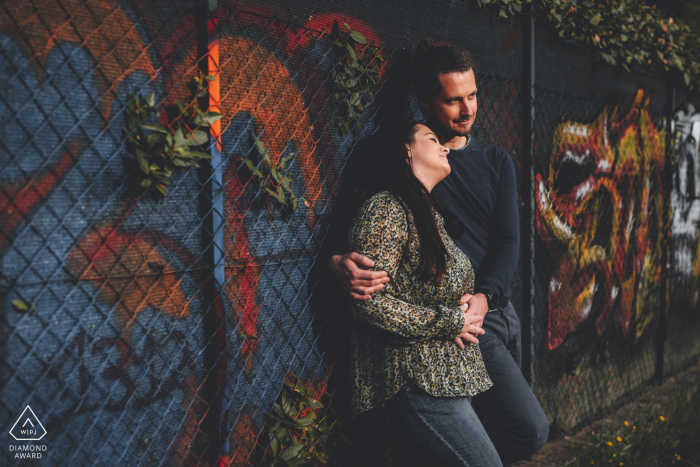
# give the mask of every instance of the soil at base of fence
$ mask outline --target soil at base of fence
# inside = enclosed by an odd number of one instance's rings
[[[586,441],[586,434],[598,428],[600,424],[600,418],[578,432],[574,435],[548,441],[542,450],[536,455],[532,461],[521,462],[510,467],[574,467],[578,465],[577,450]],[[673,397],[679,387],[684,387],[685,383],[695,380],[700,385],[700,360],[699,362],[684,372],[669,379],[663,384],[652,389],[632,402],[618,409],[615,413],[615,420],[631,420],[635,418],[635,414],[642,403],[652,397],[656,400]],[[612,413],[605,415],[604,421],[613,423]]]

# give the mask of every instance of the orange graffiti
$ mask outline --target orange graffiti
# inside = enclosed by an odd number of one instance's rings
[[[261,138],[269,149],[273,160],[278,159],[287,148],[288,143],[292,143],[298,152],[296,163],[301,167],[301,176],[306,188],[305,198],[313,205],[309,210],[309,222],[313,221],[314,215],[313,204],[323,200],[320,173],[320,161],[316,159],[313,131],[301,93],[284,64],[268,48],[248,39],[224,35],[220,40],[219,46],[222,90],[220,103],[224,116],[222,125],[225,129],[230,124],[231,118],[240,112],[247,112],[253,116],[258,134],[265,130]],[[229,298],[235,300],[234,311],[238,319],[239,333],[245,338],[240,351],[246,359],[246,369],[249,375],[252,370],[252,355],[261,336],[257,329],[259,306],[256,300],[257,286],[261,271],[251,251],[245,226],[242,202],[243,188],[233,169],[227,175],[227,193],[225,211],[230,213],[227,220],[228,228],[225,234],[225,245],[233,245],[227,249],[227,279],[226,292]]]
[[[663,175],[665,147],[665,132],[654,127],[648,111],[649,98],[644,99],[640,90],[630,111],[625,116],[618,116],[619,110],[606,108],[593,124],[565,122],[556,127],[553,142],[553,151],[547,179],[537,174],[538,194],[537,227],[541,238],[545,240],[553,258],[561,258],[549,284],[549,308],[548,345],[551,350],[558,347],[565,337],[589,317],[595,317],[597,331],[602,334],[612,312],[626,336],[633,324],[636,339],[640,338],[661,309],[660,287],[662,280],[661,250],[667,229],[668,200],[664,193]]]
[[[146,46],[133,24],[117,2],[112,0],[49,0],[42,3],[40,10],[29,2],[7,2],[4,8],[8,15],[0,14],[0,29],[22,39],[21,43],[26,45],[36,75],[40,78],[46,58],[54,45],[63,42],[68,42],[76,44],[87,49],[96,65],[95,75],[100,83],[102,99],[101,111],[105,119],[109,117],[113,100],[120,83],[131,72],[141,69],[149,78],[155,78],[156,72],[150,61]]]
[[[261,138],[270,152],[271,158],[276,161],[285,151],[290,142],[298,153],[294,163],[299,167],[306,192],[303,196],[311,203],[308,216],[309,222],[313,223],[315,203],[325,201],[321,186],[320,161],[316,154],[316,143],[311,122],[300,90],[283,62],[272,52],[262,45],[247,38],[224,36],[220,38],[221,70],[221,86],[223,91],[221,97],[221,106],[224,117],[221,124],[225,129],[230,123],[231,118],[241,112],[249,112],[254,118],[258,135],[265,130]]]
[[[154,308],[173,318],[183,318],[189,316],[189,302],[180,285],[181,280],[154,245],[137,235],[118,233],[114,226],[107,226],[85,236],[70,254],[67,264],[72,274],[81,281],[94,281],[98,286],[100,299],[116,307],[117,311],[116,321],[122,330],[122,337],[127,340],[131,328],[139,312],[148,308]]]

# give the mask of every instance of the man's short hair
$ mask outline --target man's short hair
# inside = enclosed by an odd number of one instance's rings
[[[419,42],[413,61],[415,77],[414,84],[416,93],[432,100],[442,89],[439,79],[439,75],[456,72],[464,72],[473,69],[474,65],[470,55],[467,51],[459,48],[451,44],[428,38]]]

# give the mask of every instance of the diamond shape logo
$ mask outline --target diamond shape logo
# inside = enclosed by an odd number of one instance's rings
[[[37,441],[42,439],[46,435],[46,431],[41,423],[28,404],[27,406],[13,426],[9,433],[18,441]]]

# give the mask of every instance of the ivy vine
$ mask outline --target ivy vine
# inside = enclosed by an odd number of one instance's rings
[[[246,159],[243,161],[268,203],[271,219],[274,219],[276,212],[281,212],[283,221],[288,221],[293,213],[298,211],[298,200],[310,208],[310,203],[303,197],[298,199],[292,190],[293,186],[293,175],[289,170],[289,165],[294,159],[297,153],[291,152],[277,160],[271,158],[268,150],[258,134],[251,133],[257,154],[257,160]],[[279,208],[273,207],[273,199]]]
[[[381,69],[380,62],[385,61],[381,53],[382,45],[369,42],[360,32],[352,30],[346,21],[345,30],[341,30],[335,22],[331,36],[334,56],[331,77],[335,90],[330,102],[341,105],[335,122],[340,134],[344,135],[350,131],[357,133],[361,130],[360,118],[369,103],[374,98],[373,91],[381,77]]]
[[[179,99],[168,110],[176,116],[167,124],[147,124],[160,113],[155,104],[155,94],[152,93],[145,98],[129,93],[125,114],[125,127],[123,131],[126,138],[126,148],[132,162],[136,165],[131,172],[131,176],[143,189],[152,190],[155,196],[167,196],[168,192],[166,186],[171,183],[171,178],[176,171],[198,166],[197,160],[212,158],[208,153],[190,149],[206,145],[209,141],[208,133],[198,128],[207,127],[222,118],[222,114],[210,111],[202,111],[197,100],[208,95],[208,82],[215,81],[215,77],[201,73],[193,79],[192,96],[185,105]]]
[[[276,466],[299,467],[306,465],[325,465],[329,459],[329,437],[334,430],[346,441],[343,431],[347,429],[347,423],[343,422],[332,409],[328,409],[325,414],[320,412],[324,405],[314,398],[313,388],[305,385],[298,380],[294,383],[285,383],[279,399],[273,406],[271,411],[264,414],[267,430],[262,436],[259,445],[264,449],[258,453],[262,460],[259,464],[272,467]]]
[[[643,0],[523,0],[476,0],[479,6],[497,10],[500,17],[509,18],[521,11],[524,5],[534,3],[548,23],[558,31],[561,38],[593,48],[601,59],[612,65],[620,65],[628,71],[636,66],[652,71],[675,71],[682,75],[686,85],[692,88],[700,88],[700,37],[686,26],[677,24],[672,17],[667,17],[657,6],[647,6]]]

